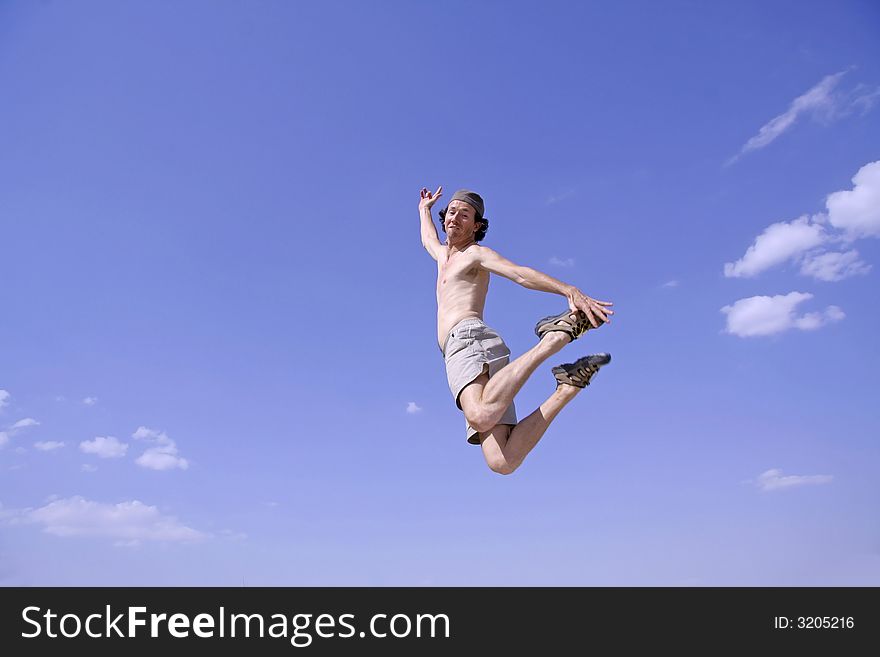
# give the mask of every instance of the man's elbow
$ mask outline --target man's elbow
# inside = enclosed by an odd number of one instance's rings
[[[433,243],[423,240],[422,245],[431,257],[436,260],[438,259],[438,252],[441,245],[439,242]]]

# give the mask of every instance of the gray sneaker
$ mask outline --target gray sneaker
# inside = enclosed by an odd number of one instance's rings
[[[552,370],[557,382],[557,388],[559,384],[567,384],[582,388],[590,384],[591,379],[599,370],[603,366],[608,364],[611,359],[611,355],[607,353],[600,353],[586,356],[577,360],[573,363],[556,366]]]
[[[535,327],[535,334],[541,339],[547,333],[553,331],[560,331],[569,336],[572,342],[588,330],[594,328],[583,311],[578,310],[576,311],[567,310],[559,314],[546,317],[538,321]]]

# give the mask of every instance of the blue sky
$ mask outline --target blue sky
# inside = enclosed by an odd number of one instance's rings
[[[0,583],[7,585],[876,585],[880,583],[877,296],[880,261],[880,10],[874,2],[753,3],[267,2],[0,3],[0,276]],[[492,223],[485,245],[615,304],[615,322],[565,348],[557,361],[608,350],[615,360],[562,414],[514,476],[496,476],[465,440],[462,418],[450,397],[435,336],[434,263],[419,244],[418,189],[479,190]],[[564,307],[564,300],[498,279],[492,282],[484,319],[500,331],[516,356],[534,344],[534,321]],[[550,361],[539,369],[516,399],[521,417],[542,401],[553,388]]]

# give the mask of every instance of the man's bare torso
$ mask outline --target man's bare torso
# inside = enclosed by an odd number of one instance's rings
[[[444,341],[451,328],[465,318],[482,318],[484,310],[490,275],[488,271],[480,267],[475,254],[479,246],[473,243],[463,251],[451,250],[446,248],[438,259],[438,274],[436,291],[438,308],[438,341],[442,350]]]

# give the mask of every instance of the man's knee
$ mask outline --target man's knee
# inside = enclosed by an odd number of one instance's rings
[[[465,408],[465,416],[469,425],[481,433],[490,431],[497,423],[499,418],[497,414],[488,412],[482,405],[475,408]]]
[[[492,471],[502,475],[507,475],[511,474],[516,470],[516,466],[512,464],[503,457],[493,458],[487,459],[487,464]]]

